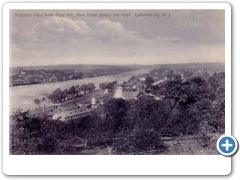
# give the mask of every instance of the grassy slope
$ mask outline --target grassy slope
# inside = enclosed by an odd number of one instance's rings
[[[212,137],[209,142],[209,144],[206,148],[202,147],[202,141],[200,138],[196,138],[189,136],[188,140],[187,138],[186,138],[180,139],[182,138],[177,138],[173,140],[165,142],[168,147],[168,151],[167,151],[162,154],[167,155],[217,155],[219,154],[218,150],[217,152],[216,143],[221,134],[210,134]]]
[[[210,142],[208,147],[203,148],[202,145],[202,140],[199,138],[192,136],[185,137],[179,138],[181,137],[173,138],[165,138],[165,143],[168,147],[168,150],[163,153],[159,154],[156,154],[154,150],[149,152],[139,153],[141,155],[218,155],[219,153],[216,147],[216,143],[221,134],[210,134],[208,135],[211,136]],[[104,146],[99,146],[91,148],[87,148],[87,149],[83,148],[83,147],[75,149],[76,148],[71,147],[71,143],[69,143],[69,146],[64,153],[68,154],[89,155],[109,155],[108,149]],[[71,153],[68,152],[71,151],[75,151]]]

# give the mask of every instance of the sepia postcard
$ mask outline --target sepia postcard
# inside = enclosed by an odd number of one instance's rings
[[[64,8],[59,3],[59,9],[42,6],[36,9],[33,4],[26,7],[15,8],[16,4],[10,4],[6,9],[9,25],[8,36],[9,49],[8,59],[3,60],[9,62],[7,77],[9,107],[7,107],[9,120],[8,127],[8,156],[13,157],[37,158],[42,155],[59,160],[68,158],[77,158],[85,162],[93,162],[95,158],[99,166],[99,159],[140,158],[150,158],[145,161],[164,158],[165,161],[176,155],[193,155],[201,161],[197,155],[208,155],[202,157],[219,159],[229,164],[229,160],[223,159],[217,149],[216,144],[219,137],[230,132],[231,114],[225,108],[227,103],[232,102],[225,92],[231,92],[231,86],[225,89],[226,83],[231,83],[230,31],[226,25],[227,21],[231,21],[229,14],[229,6],[225,4],[213,4],[198,6],[191,4],[177,7],[172,4],[162,5],[140,4],[136,6],[129,4],[129,8],[121,8],[113,4],[107,10],[103,5],[86,3],[81,5]],[[136,174],[141,172],[133,170],[130,174]],[[216,173],[226,173],[220,171],[216,169]],[[90,174],[86,171],[78,174]],[[101,174],[97,169],[94,174]],[[186,156],[181,156],[184,161]],[[154,174],[157,170],[153,168]]]

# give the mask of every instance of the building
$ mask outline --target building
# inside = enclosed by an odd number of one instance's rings
[[[55,76],[53,76],[49,78],[49,81],[57,81],[57,77]]]
[[[154,96],[154,99],[157,100],[161,100],[166,96],[162,95],[158,95],[160,96]]]
[[[34,109],[29,111],[29,114],[34,117],[38,117],[44,115],[48,115],[46,116],[52,117],[57,109],[57,107],[58,106],[54,105],[48,107],[47,108],[44,104],[43,107],[37,108]]]
[[[122,98],[126,100],[135,100],[141,96],[143,96],[143,93],[136,91],[124,91],[122,94]]]
[[[167,77],[166,77],[162,79],[158,81],[157,81],[152,84],[153,86],[158,85],[166,81],[167,79]]]
[[[127,82],[127,83],[123,85],[123,89],[126,90],[134,91],[139,90],[137,91],[142,91],[144,86],[141,82],[135,81],[130,81],[132,82]]]
[[[24,72],[22,68],[21,67],[18,74],[20,75],[24,75],[25,76],[27,74],[25,70]]]
[[[106,88],[104,91],[104,94],[108,94],[109,92],[108,88],[107,90]]]
[[[93,97],[91,99],[91,107],[94,108],[96,107],[96,99],[97,98]]]
[[[145,81],[146,79],[146,77],[142,77],[138,79],[141,81]]]
[[[75,119],[85,116],[90,113],[93,109],[86,104],[82,104],[70,103],[69,104],[61,105],[58,106],[58,111],[53,115],[53,119],[57,120],[56,119],[64,121]]]

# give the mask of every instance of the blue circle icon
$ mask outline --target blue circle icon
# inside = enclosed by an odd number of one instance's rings
[[[238,147],[238,144],[236,139],[232,136],[229,136],[226,135],[222,136],[218,139],[217,144],[217,148],[218,150],[222,155],[229,156],[235,153]]]

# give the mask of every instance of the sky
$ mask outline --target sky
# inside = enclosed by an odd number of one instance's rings
[[[66,64],[105,64],[109,65],[152,64],[191,63],[206,62],[225,62],[225,14],[224,10],[11,10],[10,15],[10,67],[25,66],[59,65]]]

